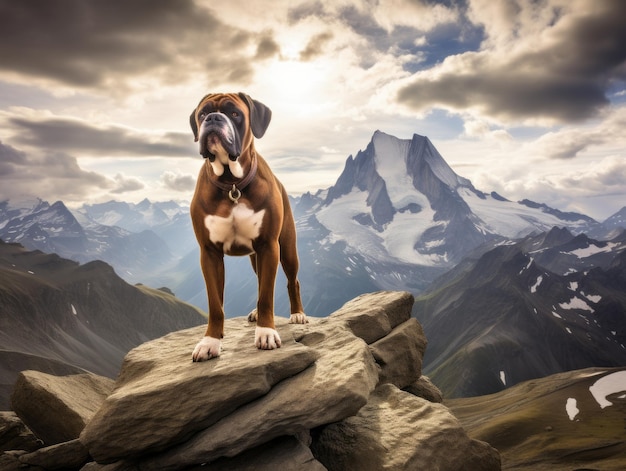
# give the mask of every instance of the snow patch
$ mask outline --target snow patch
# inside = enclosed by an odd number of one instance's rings
[[[582,295],[588,300],[596,304],[600,302],[602,298],[600,295],[588,295],[582,292],[581,291],[581,295]]]
[[[591,393],[602,409],[612,405],[613,403],[608,400],[607,396],[617,393],[624,392],[626,391],[626,371],[620,371],[605,376],[597,380],[589,389]]]
[[[557,313],[553,311],[552,310],[552,315],[557,318],[562,319],[562,316],[561,316]]]
[[[505,387],[506,385],[506,377],[505,372],[501,370],[499,373],[501,382],[502,382]]]
[[[580,411],[577,407],[577,402],[575,398],[568,398],[566,404],[566,411],[568,415],[570,420],[573,421]]]
[[[72,304],[71,303],[71,308],[72,314],[76,316],[77,315],[77,311],[74,305]]]
[[[573,309],[577,309],[589,311],[593,313],[594,311],[585,301],[577,297],[573,297],[571,300],[566,303],[560,303],[559,306],[563,309],[569,310]]]
[[[540,285],[543,280],[543,276],[540,275],[533,286],[531,286],[530,291],[532,293],[536,293],[537,289]]]
[[[615,247],[620,245],[615,243],[607,243],[603,248],[594,244],[590,244],[588,247],[578,249],[568,252],[576,256],[579,258],[586,258],[599,253],[604,253],[611,252]]]
[[[573,291],[577,291],[578,289],[578,282],[570,282],[569,287],[569,289]]]

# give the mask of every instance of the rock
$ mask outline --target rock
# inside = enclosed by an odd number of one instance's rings
[[[234,471],[320,471],[326,471],[325,467],[315,459],[309,447],[292,436],[276,438],[270,442],[243,453],[233,458],[221,458],[209,464],[188,469],[187,471]]]
[[[396,327],[384,337],[371,345],[371,351],[377,363],[381,366],[380,383],[391,383],[402,389],[417,381],[421,375],[423,357],[427,342],[420,324],[416,319],[411,319]]]
[[[482,471],[500,470],[500,458],[498,452],[485,443],[470,440],[458,421],[445,406],[429,402],[405,392],[390,384],[378,386],[372,394],[367,404],[354,416],[324,427],[314,440],[312,448],[315,457],[331,471],[340,470],[378,471],[382,469],[405,470],[424,469]]]
[[[414,298],[409,292],[385,291],[363,294],[348,302],[338,310],[331,314],[330,319],[334,321],[341,321],[357,336],[363,339],[366,343],[371,344],[387,335],[395,327],[410,319]]]
[[[432,383],[429,377],[422,375],[417,381],[404,388],[405,391],[432,402],[441,403],[443,402],[443,395],[439,388]]]
[[[58,470],[77,469],[81,468],[83,464],[87,463],[90,459],[89,453],[79,440],[75,439],[70,441],[54,445],[40,449],[31,453],[20,455],[18,459],[24,465],[31,467],[40,467],[46,470]]]
[[[19,375],[11,397],[13,409],[22,420],[46,445],[50,445],[72,440],[77,437],[111,391],[114,384],[114,380],[91,374],[82,374],[59,377],[36,371],[23,371]]]
[[[319,354],[318,360],[306,370],[277,384],[267,395],[236,410],[225,419],[204,430],[185,443],[151,459],[142,461],[141,470],[161,470],[176,469],[180,466],[212,461],[223,456],[233,456],[276,437],[287,434],[293,434],[354,415],[367,401],[370,393],[376,386],[378,379],[377,367],[367,345],[342,326],[332,322],[316,323],[313,319],[310,324],[303,326],[282,325],[281,335],[292,330],[296,333],[295,340],[312,349]]]
[[[18,456],[12,453],[5,453],[0,454],[0,470],[5,471],[23,471],[24,467],[23,463],[20,462]],[[27,471],[37,471],[41,470],[41,468],[32,468]]]
[[[43,446],[43,443],[35,436],[15,413],[11,411],[2,411],[0,414],[0,452],[11,450],[20,450],[33,451]]]
[[[313,349],[292,340],[282,332],[283,348],[270,351],[259,351],[253,344],[255,326],[242,318],[227,320],[221,357],[206,362],[192,363],[191,356],[194,346],[205,333],[205,327],[201,326],[173,333],[137,347],[126,356],[114,390],[80,436],[95,460],[102,463],[112,462],[122,458],[131,458],[150,452],[157,452],[189,438],[196,432],[205,429],[242,406],[268,393],[275,384],[306,369],[317,359],[318,353]]]

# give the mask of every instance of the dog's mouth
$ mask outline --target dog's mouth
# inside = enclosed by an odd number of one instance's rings
[[[217,126],[208,126],[202,130],[199,141],[200,153],[204,158],[209,158],[212,162],[216,157],[216,155],[223,149],[228,155],[230,160],[236,160],[239,156],[240,152],[238,150],[233,138],[223,127]]]

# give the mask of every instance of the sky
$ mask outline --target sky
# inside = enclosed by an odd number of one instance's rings
[[[107,201],[190,201],[202,161],[189,126],[189,114],[208,92],[245,92],[272,109],[272,123],[256,146],[292,196],[333,186],[349,156],[365,149],[376,129],[406,140],[417,134],[428,136],[455,172],[485,192],[495,191],[511,200],[531,199],[564,211],[578,211],[602,221],[626,204],[626,2],[619,0],[336,0],[211,1],[199,0],[0,0],[0,201],[36,197],[77,206]]]

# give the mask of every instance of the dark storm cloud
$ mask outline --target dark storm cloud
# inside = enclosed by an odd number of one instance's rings
[[[602,10],[572,19],[550,45],[538,50],[530,50],[504,57],[496,64],[482,53],[468,54],[458,63],[462,65],[448,69],[434,78],[418,75],[414,81],[400,90],[397,100],[416,109],[424,109],[431,106],[440,106],[461,110],[471,108],[479,109],[489,115],[507,119],[548,118],[561,122],[580,121],[591,117],[610,102],[605,93],[615,80],[626,80],[626,29],[622,23],[626,15],[626,2],[615,1],[605,3]]]
[[[211,11],[199,7],[191,0],[145,0],[119,1],[79,0],[34,0],[22,1],[0,0],[0,69],[29,76],[50,78],[68,85],[82,87],[117,86],[123,89],[127,79],[137,76],[156,75],[165,82],[174,82],[193,75],[217,85],[221,77],[232,76],[231,69],[245,59],[245,46],[258,40],[255,34],[221,23]],[[252,77],[253,69],[239,67],[236,76],[241,84]],[[268,39],[266,34],[261,40],[267,43]]]
[[[127,128],[113,126],[103,127],[94,126],[82,121],[59,118],[35,121],[14,117],[8,119],[8,123],[15,132],[11,142],[49,150],[57,150],[75,154],[86,153],[92,155],[102,155],[109,156],[118,155],[188,157],[195,156],[197,152],[188,134],[171,132],[155,136],[140,133]]]
[[[52,199],[79,198],[87,196],[93,193],[94,189],[107,189],[112,186],[112,182],[100,174],[83,170],[78,164],[75,158],[62,152],[43,151],[36,154],[30,154],[0,142],[0,176],[3,177],[0,187],[0,200],[5,200],[17,195],[24,195],[42,197]]]

